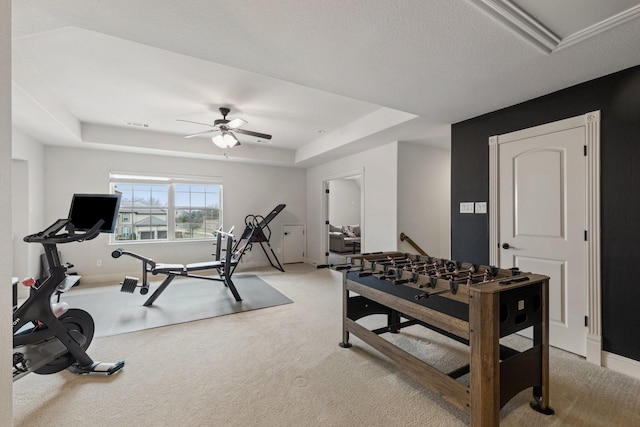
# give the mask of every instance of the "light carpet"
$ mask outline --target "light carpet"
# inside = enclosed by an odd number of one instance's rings
[[[270,269],[254,272],[296,303],[115,336],[95,339],[88,351],[96,360],[113,361],[124,357],[127,366],[119,373],[110,377],[77,376],[67,371],[47,376],[29,375],[13,384],[13,420],[3,419],[15,427],[86,426],[215,426],[377,426],[462,426],[470,424],[468,414],[448,404],[436,393],[411,380],[390,361],[353,336],[351,349],[340,348],[342,299],[341,274],[327,269],[317,270],[307,265],[286,265],[286,274]],[[550,402],[556,415],[545,416],[530,409],[531,389],[520,392],[501,411],[501,426],[640,426],[640,380],[588,363],[583,358],[552,348],[550,352]],[[423,328],[412,327],[390,337],[399,345],[444,369],[468,358],[465,346]],[[512,345],[530,345],[526,338],[514,337]]]
[[[151,282],[148,295],[141,295],[137,289],[134,294],[119,292],[119,286],[109,286],[98,292],[92,291],[78,292],[70,291],[64,294],[61,300],[67,302],[70,307],[82,309],[91,314],[95,323],[94,337],[104,337],[225,315],[291,303],[292,301],[256,275],[233,276],[233,281],[243,301],[235,301],[230,291],[222,282],[191,278],[175,278],[151,306],[142,306],[148,297],[156,290],[161,282]]]

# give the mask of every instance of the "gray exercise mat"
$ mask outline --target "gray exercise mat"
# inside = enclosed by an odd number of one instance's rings
[[[134,294],[120,292],[118,286],[109,286],[107,290],[80,292],[74,293],[72,290],[62,295],[62,301],[66,301],[70,308],[78,308],[89,312],[94,319],[95,325],[94,337],[101,337],[115,335],[219,316],[291,303],[292,301],[255,275],[233,276],[233,281],[242,299],[239,303],[235,300],[229,289],[221,282],[189,278],[176,278],[151,306],[146,307],[142,305],[161,282],[150,283],[150,290],[148,295],[140,295],[138,291]]]

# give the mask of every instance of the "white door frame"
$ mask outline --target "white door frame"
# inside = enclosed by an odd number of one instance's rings
[[[585,275],[587,282],[587,301],[588,327],[586,349],[586,360],[602,366],[601,286],[600,223],[600,110],[548,124],[542,126],[549,126],[552,132],[569,127],[585,126],[585,140],[587,161],[586,184],[586,189],[587,245],[585,264],[586,268]],[[489,138],[489,157],[490,161],[489,180],[489,226],[490,230],[489,249],[489,260],[492,265],[500,265],[499,242],[499,165],[500,135],[496,135]]]
[[[367,236],[364,232],[365,204],[364,198],[365,190],[365,172],[364,167],[347,172],[342,172],[322,178],[323,224],[323,243],[322,256],[325,260],[325,264],[328,263],[329,243],[329,182],[333,180],[342,179],[358,175],[361,175],[361,198],[360,225],[362,238],[361,243],[361,248],[364,248],[364,240]]]

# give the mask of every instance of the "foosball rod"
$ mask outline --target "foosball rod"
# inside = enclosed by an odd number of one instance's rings
[[[442,290],[431,292],[425,292],[418,294],[415,295],[415,300],[425,299],[431,297],[429,296],[433,296],[445,293],[452,292],[452,290],[450,289],[442,289]]]

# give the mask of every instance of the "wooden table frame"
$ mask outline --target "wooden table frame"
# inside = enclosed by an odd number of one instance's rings
[[[456,295],[444,293],[434,298],[448,298],[468,303],[468,320],[426,306],[406,297],[405,285],[395,285],[390,281],[371,276],[361,280],[355,271],[343,271],[343,334],[341,347],[350,347],[349,334],[353,334],[369,345],[389,358],[412,378],[440,394],[444,399],[458,407],[470,411],[471,426],[497,426],[500,421],[500,409],[521,390],[532,387],[534,400],[531,404],[532,408],[545,414],[553,414],[549,401],[549,389],[548,276],[527,273],[526,281],[509,283],[503,280],[467,286],[461,285]],[[469,364],[449,373],[443,373],[426,362],[399,348],[379,335],[389,332],[398,332],[401,328],[416,324],[420,324],[468,345],[470,349]],[[522,353],[499,344],[499,339],[532,325],[534,330],[533,346]],[[371,314],[388,314],[387,327],[369,330],[356,321]],[[513,313],[512,305],[517,305],[516,311],[531,305],[531,300],[538,307],[535,316],[525,311]],[[532,318],[519,325],[508,319],[513,315]],[[469,387],[456,379],[469,372]]]

